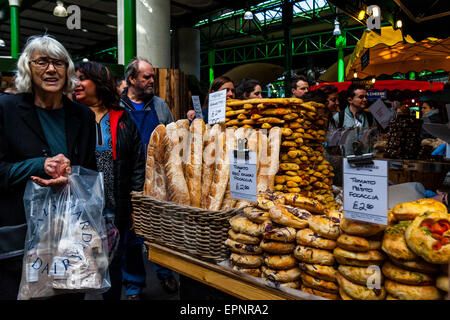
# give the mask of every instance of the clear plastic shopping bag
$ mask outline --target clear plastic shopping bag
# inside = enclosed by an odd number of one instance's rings
[[[108,250],[107,235],[103,213],[104,199],[103,174],[74,165],[68,179],[68,185],[58,189],[40,186],[31,181],[27,183],[24,196],[24,203],[28,228],[26,237],[22,276],[18,297],[19,300],[24,300],[54,296],[59,294],[84,292],[103,293],[111,287],[108,269]]]

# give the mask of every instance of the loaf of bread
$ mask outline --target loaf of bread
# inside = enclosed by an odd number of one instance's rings
[[[190,200],[189,193],[182,166],[182,160],[180,154],[180,146],[176,123],[167,124],[166,129],[165,144],[166,146],[164,162],[167,179],[167,200],[184,205],[190,205]]]
[[[216,150],[218,146],[219,140],[219,134],[225,129],[220,124],[216,124],[205,131],[203,142],[204,149],[203,152],[202,177],[202,186],[201,203],[201,207],[207,209],[206,202],[209,194],[211,183],[213,179],[217,155]]]
[[[190,197],[190,205],[194,207],[200,207],[201,200],[202,176],[203,142],[203,136],[206,130],[205,125],[202,119],[198,118],[193,120],[190,127],[189,138],[189,156],[185,168],[185,175]]]
[[[260,133],[258,140],[258,152],[257,157],[259,165],[258,166],[257,176],[258,176],[257,188],[257,192],[264,192],[268,190],[269,184],[268,177],[267,173],[269,172],[270,164],[270,159],[268,155],[268,138],[266,134]]]
[[[217,160],[215,166],[214,176],[206,202],[206,205],[209,210],[220,210],[228,182],[229,178],[229,167],[230,163],[229,158],[229,152],[235,148],[235,137],[234,132],[236,131],[232,128],[227,128],[225,133],[221,132],[219,136],[219,142],[218,147],[216,152],[220,152],[217,157]]]
[[[189,142],[190,124],[188,119],[181,119],[177,121],[176,122],[177,128],[177,132],[180,144],[179,151],[182,162],[183,168],[184,173],[185,171],[185,166],[189,159]]]
[[[165,145],[164,141],[166,133],[165,126],[161,124],[156,127],[151,136],[147,150],[146,171],[145,178],[144,190],[143,194],[146,195],[155,197],[161,200],[167,200],[166,185],[166,175],[164,165]]]
[[[268,140],[268,152],[269,166],[266,179],[267,185],[268,190],[273,191],[274,189],[275,176],[278,171],[279,167],[279,159],[282,133],[280,127],[274,127],[270,130]]]

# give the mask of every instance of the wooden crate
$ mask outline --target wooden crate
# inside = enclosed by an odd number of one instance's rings
[[[174,69],[155,68],[155,82],[156,80],[155,94],[166,101],[170,108],[175,121],[186,118],[186,114],[189,108],[189,97],[187,81],[187,76],[180,70]]]

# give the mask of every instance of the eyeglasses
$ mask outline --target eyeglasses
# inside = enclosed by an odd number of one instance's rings
[[[33,60],[30,61],[32,62],[36,65],[35,66],[41,69],[47,69],[50,63],[54,66],[55,69],[64,69],[67,65],[67,63],[65,61],[56,59],[40,58]]]

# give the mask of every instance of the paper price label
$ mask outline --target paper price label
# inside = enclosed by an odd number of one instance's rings
[[[256,152],[245,152],[247,156],[240,158],[239,155],[239,150],[232,150],[230,153],[230,196],[233,198],[253,202],[257,202],[257,179],[256,156]]]
[[[199,96],[193,94],[192,99],[194,110],[196,114],[196,118],[204,119],[203,118],[202,109],[201,107],[200,100]]]
[[[33,267],[34,263],[27,263],[26,266],[26,282],[32,283],[34,282],[38,282],[39,276],[39,269],[36,269]]]
[[[208,107],[208,123],[212,125],[213,124],[225,122],[226,106],[226,89],[220,91],[211,93],[209,94]]]
[[[344,201],[344,216],[350,219],[384,225],[388,225],[388,217],[387,213],[388,209],[388,170],[387,161],[375,160],[373,165],[362,166],[354,168],[349,165],[348,160],[344,157],[343,169]]]

